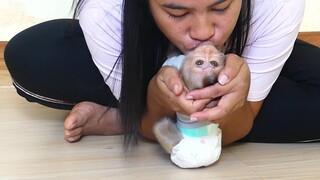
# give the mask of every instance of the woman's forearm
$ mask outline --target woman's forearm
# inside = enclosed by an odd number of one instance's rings
[[[224,146],[236,141],[242,138],[248,134],[251,131],[254,120],[260,109],[262,105],[262,101],[258,102],[247,102],[241,107],[236,110],[232,113],[231,113],[226,117],[222,120],[221,119],[220,127],[222,131],[222,143]]]

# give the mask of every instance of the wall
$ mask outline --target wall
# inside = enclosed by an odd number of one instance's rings
[[[320,1],[318,0],[306,0],[306,6],[304,19],[301,26],[300,31],[305,32],[312,31],[316,31],[320,32]],[[299,0],[298,0],[296,1],[301,1]]]
[[[22,30],[33,25],[50,19],[61,18],[72,17],[72,13],[70,11],[72,4],[72,0],[0,0],[0,41],[7,41],[13,36]]]
[[[24,29],[33,25],[50,19],[71,17],[73,15],[70,11],[72,3],[72,0],[0,0],[0,41],[7,41],[13,36],[17,33]],[[320,0],[306,0],[307,4],[305,13],[305,17],[300,30],[304,32],[309,31],[320,31]]]

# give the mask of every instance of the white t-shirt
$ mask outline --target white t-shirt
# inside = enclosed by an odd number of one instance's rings
[[[262,100],[267,96],[280,73],[285,62],[291,53],[293,48],[294,42],[297,36],[304,12],[305,0],[252,0],[252,15],[249,36],[246,47],[242,55],[247,62],[249,66],[251,74],[251,83],[247,101],[258,101]],[[93,59],[100,72],[104,78],[106,83],[110,88],[117,99],[120,97],[122,70],[120,60],[116,65],[113,71],[112,70],[121,52],[122,34],[122,29],[121,25],[122,17],[122,0],[85,0],[79,16],[80,24]]]

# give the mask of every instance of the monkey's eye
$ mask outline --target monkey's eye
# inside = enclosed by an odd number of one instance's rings
[[[203,65],[204,63],[204,61],[202,60],[198,60],[194,63],[197,65]]]
[[[213,67],[217,67],[218,66],[218,62],[216,61],[210,61],[210,63]]]

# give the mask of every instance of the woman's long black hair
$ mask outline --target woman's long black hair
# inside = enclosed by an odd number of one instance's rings
[[[126,147],[131,144],[136,144],[139,132],[141,118],[146,107],[146,101],[147,87],[151,79],[158,71],[166,58],[166,54],[168,47],[168,41],[160,31],[155,24],[149,10],[148,0],[124,0],[123,35],[123,47],[122,56],[123,70],[120,105],[120,114],[125,135],[124,142]]]
[[[139,130],[142,116],[146,108],[146,98],[148,83],[161,67],[166,58],[166,54],[168,49],[169,43],[168,39],[163,35],[156,25],[150,12],[148,0],[123,0],[123,13],[122,52],[120,56],[123,66],[121,93],[119,106],[119,110],[124,136],[124,145],[126,149],[132,145],[137,144],[139,136]],[[235,28],[228,40],[226,51],[225,53],[237,53],[240,57],[246,44],[249,28],[249,24],[251,8],[251,0],[243,0],[242,8]],[[81,7],[83,0],[74,0],[74,4],[76,5],[76,9],[73,16],[76,17]]]

